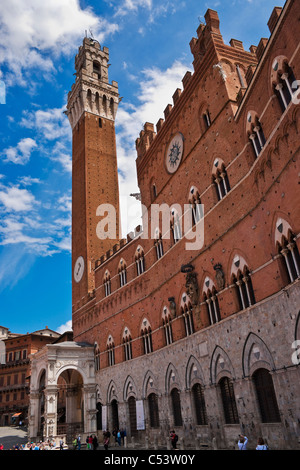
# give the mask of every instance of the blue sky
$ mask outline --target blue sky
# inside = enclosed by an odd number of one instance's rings
[[[223,38],[228,45],[231,38],[242,40],[246,50],[252,44],[257,45],[261,37],[269,37],[267,22],[274,6],[283,6],[283,0],[185,0],[104,0],[25,0],[10,0],[0,6],[0,259],[0,324],[17,333],[31,332],[46,326],[60,332],[71,327],[71,131],[65,113],[67,94],[74,80],[74,58],[86,32],[110,50],[109,81],[118,81],[120,94],[123,98],[118,110],[116,122],[121,209],[123,213],[123,236],[137,225],[135,215],[127,218],[126,202],[130,199],[129,194],[137,191],[135,165],[135,140],[146,121],[157,123],[168,103],[172,103],[172,96],[176,88],[182,88],[181,81],[187,70],[193,70],[189,43],[208,8],[218,10]]]

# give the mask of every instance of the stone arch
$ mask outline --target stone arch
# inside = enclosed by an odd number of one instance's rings
[[[204,375],[201,366],[199,362],[195,357],[195,356],[191,355],[188,361],[186,368],[186,374],[185,378],[186,386],[187,389],[191,389],[194,384],[200,382],[203,386],[204,384]]]
[[[171,363],[169,363],[165,376],[165,387],[166,393],[168,396],[173,388],[177,388],[179,391],[182,390],[181,384],[179,378],[179,374],[175,366]]]
[[[210,379],[212,384],[218,383],[221,378],[225,376],[230,376],[235,379],[235,372],[231,360],[227,354],[220,346],[216,346],[214,351],[212,355],[210,366]]]
[[[145,374],[142,386],[142,399],[146,399],[150,393],[154,393],[159,396],[159,390],[157,386],[157,380],[155,376],[150,369]]]
[[[107,403],[111,403],[113,401],[111,400],[116,400],[118,403],[118,389],[114,381],[112,380],[111,380],[107,389]]]
[[[124,383],[123,392],[123,399],[124,401],[128,401],[128,399],[130,396],[137,397],[137,391],[135,383],[133,379],[130,375],[128,375]]]
[[[271,353],[264,341],[258,336],[254,332],[249,333],[244,345],[242,359],[243,375],[246,377],[252,376],[253,372],[258,368],[262,368],[270,370],[275,370],[275,365]]]

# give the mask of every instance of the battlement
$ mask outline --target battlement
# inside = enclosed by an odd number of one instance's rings
[[[153,124],[147,122],[136,141],[137,156],[139,161],[148,152],[154,140],[174,113],[174,108],[180,106],[180,102],[193,78],[195,74],[202,73],[205,68],[206,57],[208,61],[209,52],[214,49],[217,55],[222,56],[227,59],[235,57],[240,62],[244,62],[245,71],[244,76],[245,80],[240,85],[240,89],[236,92],[235,99],[237,106],[239,106],[250,82],[253,76],[257,66],[263,55],[268,42],[268,38],[262,38],[257,46],[253,45],[249,46],[249,51],[245,51],[242,40],[232,38],[229,42],[229,45],[225,45],[220,30],[220,22],[218,14],[215,10],[208,9],[205,15],[206,24],[201,23],[197,29],[197,38],[194,37],[190,42],[190,49],[194,59],[193,63],[194,73],[187,71],[182,80],[183,90],[177,88],[173,95],[173,104],[168,104],[164,110],[164,119],[160,118],[156,125],[156,133]],[[275,7],[268,22],[268,25],[271,35],[274,30],[282,10],[280,7]],[[219,63],[218,65],[224,81],[226,81],[226,75]]]

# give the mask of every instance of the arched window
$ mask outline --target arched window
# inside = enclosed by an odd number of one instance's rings
[[[90,89],[88,89],[87,94],[87,100],[88,106],[90,111],[92,111],[92,93]]]
[[[261,368],[254,372],[253,376],[252,376],[255,387],[257,397],[261,416],[262,423],[280,422],[280,416],[271,374],[268,370]]]
[[[227,424],[238,424],[239,422],[238,414],[236,404],[234,390],[232,381],[227,377],[223,377],[218,383],[221,393],[225,422]]]
[[[190,190],[189,198],[189,202],[192,214],[192,223],[193,227],[195,225],[203,218],[204,214],[203,207],[198,190],[193,185]]]
[[[233,260],[232,267],[232,277],[236,292],[238,300],[240,311],[250,306],[255,304],[255,298],[254,291],[250,274],[248,267],[244,259],[238,255],[236,255]]]
[[[289,281],[289,282],[293,282],[300,277],[300,258],[294,234],[290,230],[286,237],[284,234],[281,238],[281,242],[278,246],[278,250],[281,255],[284,261],[284,265]]]
[[[156,394],[155,393],[151,393],[148,397],[149,416],[150,418],[150,427],[153,428],[158,428],[159,426],[159,415],[158,402],[158,398]]]
[[[104,287],[105,297],[106,297],[111,294],[111,283],[110,274],[108,270],[106,270],[104,277]]]
[[[287,59],[282,57],[277,57],[273,62],[272,66],[272,70],[273,82],[274,90],[278,98],[282,111],[285,111],[292,99],[296,91],[299,87],[298,83],[294,75],[292,68],[288,64]]]
[[[192,394],[194,405],[196,416],[196,424],[199,425],[207,425],[208,423],[207,418],[206,407],[205,403],[203,386],[201,384],[197,383],[192,387]]]
[[[96,344],[95,343],[94,350],[94,359],[95,367],[95,371],[99,371],[100,369],[100,350],[98,345]]]
[[[168,345],[172,343],[173,341],[172,331],[172,327],[171,323],[172,321],[169,309],[165,306],[163,309],[162,320],[165,333],[166,345]]]
[[[185,292],[182,296],[181,303],[181,313],[184,321],[184,325],[185,331],[186,336],[189,336],[194,333],[193,309],[189,298]]]
[[[123,341],[124,353],[124,357],[125,361],[131,360],[132,358],[132,340],[130,332],[128,329],[129,328],[125,328],[123,335]]]
[[[141,333],[142,340],[143,346],[143,350],[144,354],[147,354],[152,352],[153,351],[152,340],[152,333],[150,325],[147,319],[144,319],[143,321]]]
[[[171,398],[172,406],[174,421],[174,426],[182,426],[183,422],[182,423],[181,405],[180,394],[177,388],[173,388],[171,392]]]
[[[215,186],[218,200],[220,200],[225,197],[230,190],[230,186],[228,177],[224,162],[217,158],[214,162],[213,169],[213,182]]]
[[[212,291],[209,288],[204,294],[204,299],[206,303],[207,307],[207,310],[209,321],[211,325],[216,323],[220,321],[221,320],[220,313],[219,305],[217,296],[217,292],[215,288],[213,286]]]
[[[154,244],[156,252],[157,260],[161,258],[164,255],[163,246],[162,236],[158,229],[156,229],[155,234],[155,239]]]
[[[171,209],[171,229],[174,243],[177,243],[182,237],[182,233],[181,220],[179,215],[175,208]]]
[[[208,109],[207,108],[203,114],[203,118],[205,129],[208,129],[211,125],[211,121],[210,114]]]
[[[97,74],[98,79],[101,79],[101,67],[99,62],[95,60],[93,62],[93,73]]]
[[[262,126],[257,116],[253,112],[249,112],[247,116],[247,129],[248,135],[253,147],[255,153],[255,157],[258,157],[262,150],[266,142],[266,141],[262,127]]]
[[[115,363],[115,357],[114,350],[115,348],[112,336],[109,336],[107,343],[108,364],[109,366],[113,366]]]
[[[127,275],[126,264],[124,260],[122,259],[121,258],[118,269],[119,275],[120,288],[127,284]]]
[[[135,260],[137,272],[137,276],[141,275],[145,270],[145,263],[144,252],[142,248],[143,247],[138,246],[138,247],[135,254]]]
[[[233,278],[236,286],[236,290],[240,308],[242,310],[250,306],[255,304],[254,292],[253,290],[252,283],[248,268],[244,268],[244,272],[238,271],[237,276]]]

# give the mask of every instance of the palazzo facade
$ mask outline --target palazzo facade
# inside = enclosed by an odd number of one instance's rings
[[[31,389],[37,411],[41,395],[40,378],[45,375],[43,390],[48,396],[54,393],[48,411],[48,435],[56,435],[58,377],[63,373],[66,389],[76,384],[77,416],[67,413],[70,422],[81,421],[84,433],[124,428],[129,439],[166,444],[170,429],[174,428],[185,446],[211,445],[213,438],[219,448],[233,448],[240,433],[248,435],[250,448],[254,448],[258,437],[263,436],[273,448],[298,448],[300,413],[299,389],[300,309],[300,261],[299,252],[300,210],[299,199],[300,65],[299,26],[300,6],[298,0],[287,0],[283,8],[275,7],[268,23],[271,35],[246,51],[241,40],[231,39],[229,46],[223,42],[217,12],[209,9],[190,44],[194,70],[183,77],[183,89],[175,90],[173,99],[156,125],[147,122],[136,141],[138,182],[144,222],[125,238],[121,238],[118,223],[113,238],[99,239],[102,204],[113,206],[118,220],[119,200],[115,135],[115,120],[119,101],[118,84],[108,82],[108,49],[86,37],[75,59],[76,79],[68,98],[67,112],[73,132],[73,207],[72,212],[73,310],[72,315],[74,344],[58,345],[63,361],[58,360],[55,344],[37,354]],[[76,381],[71,379],[68,369],[76,370]],[[37,420],[31,429],[35,436],[39,425]],[[159,209],[157,221],[152,208]]]

